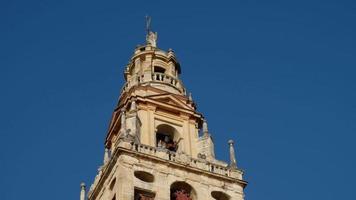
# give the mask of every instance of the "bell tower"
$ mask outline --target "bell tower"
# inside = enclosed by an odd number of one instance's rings
[[[112,115],[105,141],[105,152],[103,165],[99,167],[96,177],[87,194],[84,183],[81,187],[81,200],[196,200],[244,200],[243,190],[247,184],[243,179],[243,172],[237,166],[233,141],[230,140],[226,149],[230,156],[230,163],[223,162],[215,158],[214,145],[211,134],[208,129],[207,121],[202,114],[198,112],[191,95],[187,94],[185,87],[180,79],[181,67],[173,50],[164,51],[157,47],[157,33],[150,30],[150,18],[147,18],[147,27],[146,44],[137,46],[131,58],[124,71],[125,83],[123,87],[116,107]]]

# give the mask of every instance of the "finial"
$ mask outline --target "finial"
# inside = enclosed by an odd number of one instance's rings
[[[109,152],[108,148],[105,148],[104,159],[104,164],[106,164],[110,159]]]
[[[190,92],[188,97],[189,101],[193,101],[192,97],[192,93]]]
[[[229,146],[230,160],[230,168],[235,169],[237,168],[237,164],[235,154],[234,145],[234,141],[230,139],[228,142]]]
[[[151,18],[150,16],[146,16],[146,41],[147,45],[151,45],[152,47],[156,47],[157,41],[157,32],[153,32],[151,29]]]
[[[206,120],[204,118],[203,123],[202,129],[203,135],[203,136],[207,136],[208,134],[208,125]]]
[[[81,189],[80,196],[80,200],[85,200],[85,194],[86,186],[84,182],[83,181],[80,185]]]

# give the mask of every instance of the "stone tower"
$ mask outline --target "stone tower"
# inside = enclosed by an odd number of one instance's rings
[[[97,200],[211,200],[244,200],[243,190],[247,183],[242,178],[243,173],[237,166],[234,149],[233,141],[229,141],[230,164],[226,163],[215,158],[213,141],[206,122],[202,114],[198,112],[191,95],[187,95],[186,89],[179,77],[181,73],[181,67],[172,49],[164,51],[156,47],[157,33],[147,29],[146,44],[141,46],[137,46],[129,63],[125,68],[124,75],[126,82],[123,87],[116,107],[113,113],[105,141],[105,152],[103,164],[99,169],[94,181],[86,195],[85,186],[82,182],[80,199]]]

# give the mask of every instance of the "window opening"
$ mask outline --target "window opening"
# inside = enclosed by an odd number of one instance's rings
[[[156,147],[169,150],[170,151],[176,152],[178,150],[179,144],[182,138],[177,139],[178,135],[178,133],[175,128],[165,124],[162,124],[157,127],[156,140]]]
[[[166,69],[165,71],[165,68],[158,66],[154,66],[154,72],[157,73],[165,73]]]

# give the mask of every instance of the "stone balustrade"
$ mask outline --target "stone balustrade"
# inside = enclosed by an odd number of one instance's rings
[[[167,84],[172,86],[177,89],[184,94],[186,93],[185,89],[183,85],[180,80],[172,76],[163,73],[159,73],[157,72],[152,74],[152,81],[155,82],[159,82]]]
[[[162,73],[152,73],[150,78],[145,77],[145,75],[136,75],[128,80],[127,81],[122,88],[121,92],[123,93],[133,86],[138,85],[143,83],[152,82],[157,82],[167,84],[174,87],[175,88],[179,91],[185,94],[185,90],[180,80],[172,76]]]
[[[163,73],[153,73],[152,76],[152,80],[155,81],[167,83],[175,87],[180,88],[180,81],[174,77]]]
[[[139,152],[151,155],[156,155],[157,149],[154,147],[146,145],[140,144],[134,144],[132,147],[132,149],[138,152]]]
[[[217,174],[234,178],[242,179],[242,171],[229,168],[228,166],[224,166],[220,164],[213,163],[203,159],[196,159],[189,156],[183,153],[179,153],[167,150],[167,149],[153,147],[151,146],[140,144],[133,144],[131,150],[141,153],[146,154],[170,161],[179,163],[183,164],[206,171]],[[234,173],[231,172],[233,171]]]

